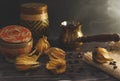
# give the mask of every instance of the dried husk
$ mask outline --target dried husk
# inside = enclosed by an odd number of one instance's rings
[[[65,51],[59,48],[55,47],[52,47],[45,52],[48,56],[49,56],[50,60],[55,59],[65,59],[66,53]]]
[[[15,66],[16,64],[16,69],[20,71],[23,71],[31,69],[36,68],[40,66],[40,64],[41,63],[37,62],[37,60],[40,54],[38,55],[31,55],[33,56],[26,54],[21,54],[23,55],[19,55],[16,59]]]
[[[48,49],[50,48],[50,45],[48,41],[46,36],[43,36],[43,37],[39,39],[37,44],[36,45],[36,49],[39,53],[43,53]]]
[[[94,51],[92,56],[94,61],[100,63],[105,63],[109,61],[112,61],[113,60],[110,56],[109,54],[111,53],[109,52],[104,48],[98,47],[97,49],[96,47],[95,53]]]
[[[66,61],[63,59],[53,59],[49,61],[46,65],[46,69],[50,70],[52,73],[57,74],[61,74],[65,72],[66,70]]]

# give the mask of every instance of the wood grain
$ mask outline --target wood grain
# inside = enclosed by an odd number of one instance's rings
[[[113,66],[109,64],[109,61],[108,63],[100,64],[94,62],[92,58],[92,52],[86,52],[84,55],[83,61],[84,61],[89,64],[96,67],[97,68],[101,69],[102,71],[106,72],[116,78],[120,80],[120,53],[118,52],[113,52],[109,55],[116,61],[117,68],[115,69],[113,69]]]

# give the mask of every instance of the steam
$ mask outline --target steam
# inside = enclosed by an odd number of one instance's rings
[[[110,23],[109,28],[111,32],[120,33],[120,4],[119,6],[120,0],[108,0],[108,1],[107,5],[108,3],[107,12],[108,15],[113,21]]]
[[[107,7],[108,11],[108,15],[114,19],[116,19],[120,21],[120,0],[108,0],[108,9]]]

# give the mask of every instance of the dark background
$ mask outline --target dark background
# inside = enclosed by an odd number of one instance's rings
[[[20,6],[22,3],[31,2],[39,2],[46,3],[48,6],[48,11],[50,24],[51,34],[49,35],[54,35],[54,33],[57,33],[56,36],[57,37],[57,34],[61,33],[58,31],[60,31],[59,26],[61,21],[66,20],[78,20],[80,21],[82,25],[82,29],[83,33],[88,35],[93,34],[110,33],[119,33],[120,29],[117,20],[113,19],[115,17],[110,17],[108,10],[109,4],[108,6],[108,1],[113,1],[111,0],[0,0],[0,26],[1,28],[7,25],[15,24],[19,24],[20,20],[19,22],[20,16],[19,18],[20,12]],[[118,0],[114,0],[116,1]]]
[[[60,28],[60,22],[64,21],[65,20],[78,20],[81,22],[82,26],[82,30],[84,34],[89,35],[105,33],[120,33],[120,25],[119,18],[120,20],[119,14],[116,16],[115,17],[114,8],[110,8],[113,9],[109,11],[110,7],[112,3],[109,3],[109,1],[116,1],[116,2],[113,7],[114,7],[117,2],[119,6],[120,0],[0,0],[0,28],[2,28],[8,25],[17,24],[19,24],[20,20],[20,6],[22,3],[31,2],[39,2],[46,3],[48,6],[48,10],[50,25],[50,30],[49,38],[55,40],[53,39],[57,39],[62,30]],[[49,79],[48,75],[44,76],[47,72],[43,72],[43,76],[39,71],[23,73],[18,73],[18,70],[16,74],[16,71],[14,67],[13,69],[13,65],[9,64],[6,64],[0,56],[0,61],[2,65],[0,67],[1,71],[0,72],[0,81],[36,81],[40,80],[47,81],[57,81],[52,79],[56,78],[65,79],[70,77],[73,79],[75,78],[72,76],[78,77],[83,80],[75,80],[77,81],[81,81],[86,80],[86,81],[90,80],[99,81],[117,81],[116,79],[112,79],[112,77],[107,75],[103,73],[99,70],[97,70],[94,68],[92,67],[91,69],[87,64],[86,66],[82,65],[85,69],[82,69],[82,70],[79,76],[73,75],[67,75],[67,78],[65,75],[58,77],[59,76],[51,77],[51,75]],[[90,44],[88,47],[97,47]],[[44,71],[44,69],[40,68],[40,71]],[[119,7],[118,5],[117,9]],[[100,42],[99,46],[101,44]],[[75,66],[74,66],[74,67],[78,68]]]

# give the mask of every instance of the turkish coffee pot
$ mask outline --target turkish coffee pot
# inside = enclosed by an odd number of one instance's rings
[[[94,35],[86,36],[88,35],[83,35],[81,27],[83,26],[78,22],[80,21],[64,21],[61,23],[62,31],[62,32],[60,36],[60,40],[59,38],[62,47],[66,48],[64,49],[76,50],[80,50],[80,47],[84,44],[82,43],[95,42],[104,42],[115,41],[116,42],[120,40],[120,35],[115,33],[116,34],[102,34]]]
[[[78,47],[82,45],[82,42],[72,42],[74,41],[78,38],[79,38],[83,36],[82,30],[81,32],[81,27],[82,27],[79,21],[63,21],[61,24],[62,32],[60,36],[60,42],[63,47],[69,49],[73,49]]]

